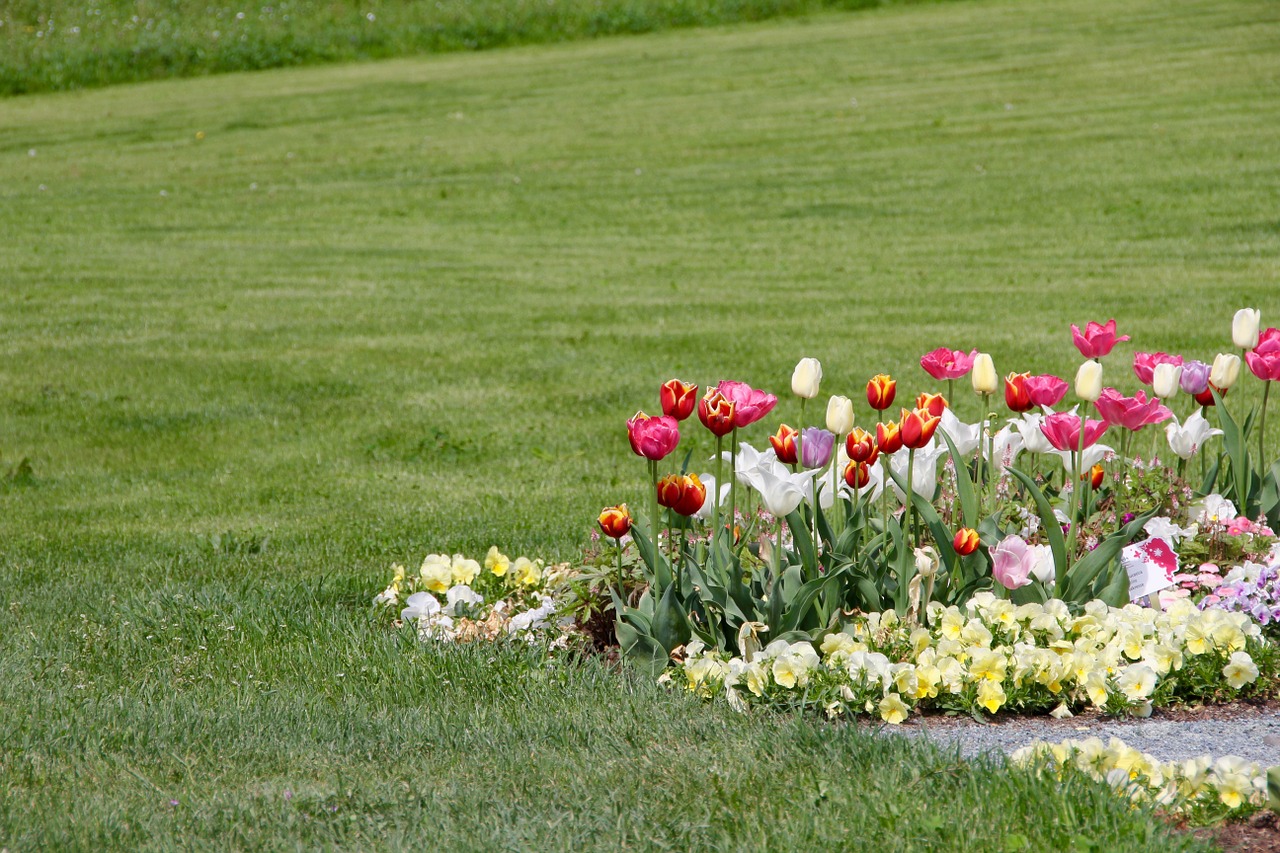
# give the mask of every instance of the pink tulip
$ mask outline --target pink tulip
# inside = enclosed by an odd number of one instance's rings
[[[1057,404],[1064,396],[1069,386],[1067,382],[1060,378],[1052,375],[1039,375],[1026,378],[1023,383],[1032,406],[1052,406]]]
[[[1255,376],[1265,381],[1280,381],[1280,329],[1269,328],[1261,333],[1258,345],[1244,356],[1248,366]]]
[[[674,450],[679,441],[678,423],[675,418],[667,416],[651,417],[640,411],[627,422],[628,436],[633,452],[651,461],[660,460]]]
[[[721,381],[717,386],[722,395],[736,405],[735,414],[735,426],[739,428],[746,427],[767,415],[777,405],[777,396],[753,388],[746,383],[735,381]]]
[[[1074,414],[1063,412],[1050,415],[1043,418],[1040,423],[1041,432],[1055,449],[1061,451],[1079,451],[1080,447],[1081,418]],[[1084,447],[1089,447],[1096,443],[1110,426],[1105,420],[1087,420],[1084,429]]]
[[[1148,399],[1143,391],[1138,391],[1136,397],[1124,397],[1115,388],[1105,388],[1095,405],[1107,424],[1121,426],[1133,432],[1148,424],[1160,423],[1172,417],[1172,412],[1155,397]]]
[[[1083,333],[1075,324],[1071,325],[1074,344],[1086,359],[1100,358],[1109,354],[1117,342],[1129,340],[1129,336],[1116,337],[1116,322],[1113,318],[1104,325],[1089,321]]]
[[[1137,352],[1134,356],[1133,369],[1139,381],[1146,385],[1152,385],[1154,369],[1158,365],[1164,363],[1180,366],[1184,363],[1182,356],[1168,354],[1163,352],[1151,353]]]
[[[1012,590],[1028,585],[1031,581],[1030,577],[1035,561],[1035,555],[1028,547],[1026,542],[1016,535],[1009,535],[989,551],[993,566],[993,575],[996,581],[1006,588]]]
[[[967,354],[962,351],[939,348],[922,356],[920,363],[924,370],[933,378],[937,380],[953,380],[964,376],[971,370],[978,351],[974,349]]]

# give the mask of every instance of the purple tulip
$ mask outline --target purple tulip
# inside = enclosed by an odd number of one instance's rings
[[[1211,370],[1210,365],[1200,361],[1189,361],[1183,363],[1183,369],[1180,380],[1180,388],[1189,395],[1201,394],[1207,389]]]
[[[799,442],[802,466],[807,469],[820,468],[826,466],[830,460],[834,449],[835,437],[834,433],[821,428],[809,427],[801,430]]]

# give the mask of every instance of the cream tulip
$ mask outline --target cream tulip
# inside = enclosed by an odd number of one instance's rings
[[[1102,387],[1102,366],[1098,361],[1091,359],[1084,362],[1078,370],[1075,381],[1075,392],[1078,398],[1086,402],[1096,402],[1101,395]]]
[[[1210,374],[1210,384],[1221,391],[1227,390],[1235,384],[1240,374],[1241,360],[1236,354],[1220,353],[1215,357]]]
[[[843,436],[852,431],[854,423],[854,414],[852,402],[849,398],[836,395],[829,399],[826,415],[826,428],[839,437]]]
[[[1259,340],[1260,314],[1259,309],[1243,308],[1235,313],[1232,325],[1232,338],[1236,347],[1247,350],[1257,347]]]
[[[992,358],[988,353],[979,353],[974,360],[971,375],[972,386],[975,393],[982,395],[991,395],[997,391],[999,379]]]
[[[1168,363],[1160,363],[1153,370],[1152,385],[1154,393],[1159,398],[1166,399],[1176,395],[1179,388],[1182,370],[1182,366]]]
[[[812,399],[817,396],[822,376],[821,364],[817,359],[807,357],[801,359],[797,364],[793,373],[792,382],[792,390],[798,396],[804,399]]]

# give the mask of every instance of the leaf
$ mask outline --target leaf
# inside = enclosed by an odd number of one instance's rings
[[[960,456],[952,440],[944,431],[939,429],[936,434],[941,436],[949,449],[952,459],[956,477],[957,489],[964,526],[977,529],[978,501],[965,459]]]
[[[1217,390],[1211,389],[1216,404],[1215,409],[1218,415],[1220,427],[1223,431],[1223,441],[1231,466],[1232,480],[1230,485],[1235,494],[1230,496],[1245,515],[1253,516],[1249,506],[1250,474],[1248,452],[1245,441],[1245,436],[1225,406]]]
[[[646,570],[645,575],[647,582],[660,593],[670,585],[673,579],[670,567],[663,555],[658,554],[656,560],[653,551],[653,543],[651,531],[642,516],[634,516],[632,522],[632,540],[636,545]]]
[[[1117,571],[1113,571],[1109,582],[1104,584],[1100,583],[1095,585],[1096,591],[1093,596],[1114,607],[1121,607],[1130,602],[1130,591],[1128,573],[1121,568]]]
[[[792,535],[793,545],[800,559],[806,575],[811,577],[817,575],[817,558],[811,533],[807,528],[806,521],[799,508],[790,513],[786,518],[787,525]]]
[[[1159,507],[1139,516],[1101,542],[1096,548],[1072,566],[1069,571],[1060,574],[1066,575],[1067,587],[1065,594],[1058,596],[1069,602],[1085,601],[1092,588],[1094,580],[1102,571],[1142,529],[1146,522],[1156,515]],[[1059,577],[1060,588],[1063,578]]]
[[[1066,543],[1059,523],[1047,498],[1041,489],[1029,475],[1014,467],[1010,466],[1005,468],[1025,485],[1035,501],[1041,522],[1041,527],[1049,542],[1055,566],[1060,568],[1054,591],[1058,598],[1063,598],[1066,590],[1066,571],[1062,569],[1068,565]]]
[[[626,618],[619,618],[614,625],[621,649],[636,666],[656,677],[666,666],[669,660],[669,654],[647,633],[628,623]]]
[[[670,585],[656,606],[652,623],[652,634],[655,640],[669,651],[688,642],[690,635],[690,627],[680,599],[677,594],[675,585]]]

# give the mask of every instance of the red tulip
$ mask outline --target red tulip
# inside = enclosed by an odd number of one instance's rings
[[[605,535],[619,540],[630,532],[631,526],[631,517],[627,507],[625,503],[616,506],[605,508],[598,517],[598,524]]]
[[[948,402],[942,394],[938,393],[922,393],[917,396],[916,405],[916,409],[928,411],[930,415],[937,417],[941,417],[942,413],[948,408]]]
[[[1210,382],[1204,390],[1193,395],[1193,398],[1199,406],[1206,407],[1216,405],[1213,395],[1213,391],[1218,391],[1218,395],[1221,397],[1226,395],[1226,390],[1216,388]]]
[[[1258,345],[1251,351],[1245,354],[1245,358],[1248,366],[1255,376],[1264,381],[1280,381],[1280,329],[1269,328],[1261,333]]]
[[[1028,377],[1023,384],[1033,406],[1052,406],[1057,404],[1064,396],[1069,386],[1066,381],[1056,376],[1048,374]]]
[[[680,498],[673,508],[678,514],[688,517],[692,516],[701,509],[706,499],[706,488],[696,474],[687,474],[682,479],[682,492]]]
[[[1006,376],[1004,386],[1005,399],[1008,407],[1011,411],[1022,413],[1030,410],[1033,405],[1026,387],[1026,382],[1030,377],[1029,373],[1011,373]]]
[[[684,490],[683,475],[677,474],[670,474],[660,479],[656,484],[658,505],[668,508],[674,508],[680,501]]]
[[[896,381],[886,374],[878,374],[869,381],[867,387],[867,397],[869,405],[875,410],[882,411],[892,405],[896,392]]]
[[[785,464],[794,464],[798,461],[796,443],[797,430],[783,423],[775,435],[770,436],[769,440],[774,449],[778,459]]]
[[[1105,472],[1102,464],[1094,464],[1087,474],[1092,489],[1096,490],[1101,487],[1104,479]],[[1084,474],[1080,478],[1084,480]]]
[[[978,532],[974,529],[965,527],[959,529],[956,533],[953,540],[953,546],[957,554],[961,556],[966,556],[976,551],[980,544],[980,538]]]
[[[875,463],[880,451],[875,442],[875,437],[861,428],[855,428],[846,439],[846,451],[850,460],[869,465]]]
[[[920,449],[927,445],[932,438],[940,422],[940,417],[930,415],[928,411],[918,409],[911,411],[903,409],[899,427],[902,445],[910,449]]]
[[[1117,342],[1128,341],[1130,336],[1115,337],[1116,323],[1114,319],[1110,319],[1105,325],[1090,321],[1083,333],[1076,325],[1072,324],[1073,343],[1086,359],[1094,359],[1108,355],[1112,350]]]
[[[1183,364],[1183,357],[1176,355],[1171,355],[1163,352],[1151,353],[1137,352],[1134,356],[1133,369],[1139,381],[1146,385],[1152,385],[1154,369],[1158,365],[1164,363],[1180,366]]]
[[[748,426],[766,416],[778,404],[776,396],[751,387],[747,383],[734,381],[721,381],[717,387],[723,396],[735,404],[735,426],[740,428]]]
[[[736,408],[735,404],[723,396],[718,389],[713,388],[708,390],[699,402],[697,408],[700,421],[715,435],[719,437],[729,434],[733,430],[735,422]]]
[[[870,469],[871,465],[851,460],[847,465],[844,471],[844,478],[846,483],[852,488],[859,490],[867,487],[870,482]]]
[[[695,406],[698,387],[696,384],[686,384],[677,379],[672,379],[662,385],[660,389],[660,402],[664,415],[675,418],[679,422],[689,417]]]
[[[1053,447],[1060,451],[1080,450],[1081,418],[1073,414],[1063,412],[1046,416],[1041,422],[1040,427],[1042,433]],[[1104,420],[1086,420],[1084,432],[1084,447],[1089,447],[1096,443],[1110,426]]]
[[[877,424],[877,435],[876,442],[879,452],[890,455],[900,449],[903,445],[899,424],[895,422]]]
[[[973,350],[966,354],[962,351],[955,351],[944,348],[939,348],[921,357],[921,365],[930,376],[937,380],[954,380],[967,374],[972,368],[974,359],[977,354],[977,349]]]
[[[674,450],[679,441],[679,433],[676,419],[669,417],[651,417],[640,411],[627,422],[628,436],[633,452],[652,461],[660,460]]]
[[[1105,388],[1094,405],[1107,423],[1135,431],[1148,424],[1160,423],[1172,417],[1172,412],[1155,397],[1148,399],[1144,391],[1138,391],[1136,397],[1123,397],[1115,388]]]

